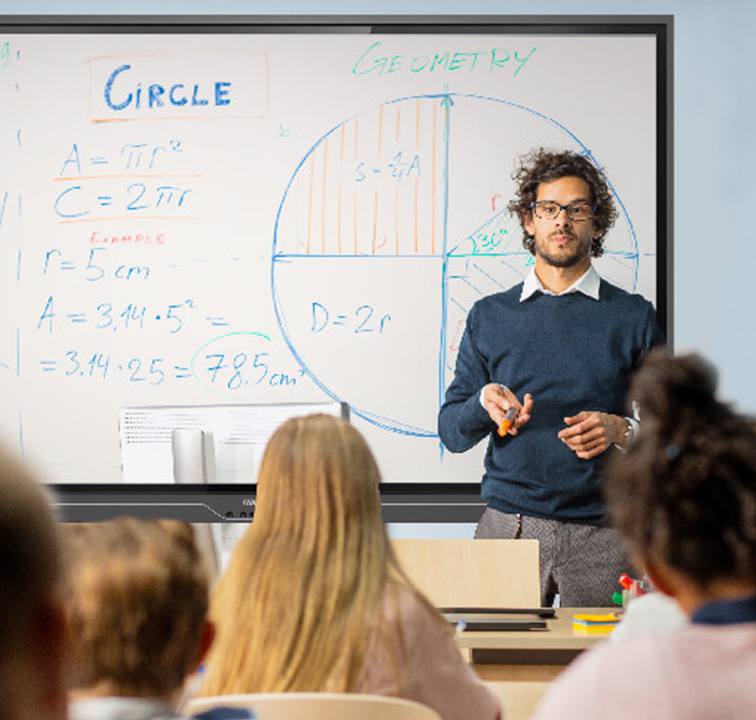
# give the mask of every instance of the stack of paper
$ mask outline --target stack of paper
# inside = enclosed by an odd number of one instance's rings
[[[619,622],[619,618],[617,614],[613,613],[607,614],[577,614],[573,615],[573,630],[584,633],[595,634],[603,634],[610,633]]]

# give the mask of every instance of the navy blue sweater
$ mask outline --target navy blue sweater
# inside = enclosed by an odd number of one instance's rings
[[[629,376],[650,347],[664,343],[652,304],[639,295],[632,295],[602,280],[598,301],[580,293],[552,296],[537,292],[521,303],[522,282],[505,292],[482,298],[470,311],[458,355],[454,381],[449,386],[438,419],[439,436],[448,450],[461,453],[489,437],[481,494],[490,506],[503,512],[516,513],[580,523],[602,524],[606,516],[601,494],[601,465],[610,451],[590,460],[580,459],[556,435],[565,426],[564,418],[585,411],[601,411],[624,416]],[[534,403],[530,421],[514,436],[498,437],[495,425],[479,401],[480,388],[493,381],[508,386],[521,401],[526,392],[532,393]]]

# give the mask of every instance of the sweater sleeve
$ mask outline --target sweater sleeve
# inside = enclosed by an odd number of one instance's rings
[[[551,683],[530,720],[597,720],[601,717],[612,717],[614,708],[600,707],[600,699],[597,695],[597,689],[602,687],[601,671],[596,668],[595,663],[584,663],[588,656],[584,654],[579,658]],[[609,715],[603,715],[607,710]]]
[[[653,348],[666,344],[666,339],[661,329],[658,324],[656,312],[652,304],[647,301],[648,311],[644,341],[643,355]]]
[[[412,590],[403,586],[388,588],[384,598],[382,625],[369,647],[366,660],[365,674],[358,692],[401,697],[421,703],[434,709],[443,720],[502,720],[503,712],[498,697],[474,672],[457,647],[451,629],[433,608],[427,604]]]
[[[707,683],[694,681],[695,675],[679,652],[680,645],[669,639],[681,636],[674,634],[650,635],[623,643],[621,647],[608,642],[584,652],[569,665],[548,687],[531,720],[634,720],[638,718],[662,718],[729,717],[717,702],[717,709],[724,713],[712,712],[703,699],[698,690]],[[709,674],[712,664],[707,661],[705,673]],[[691,712],[691,706],[696,706],[696,712]]]
[[[469,315],[460,345],[456,364],[455,375],[446,392],[445,400],[439,411],[438,420],[438,433],[443,444],[451,452],[463,452],[474,446],[495,429],[495,425],[479,400],[480,390],[491,381],[486,363],[477,349],[475,339],[476,308],[474,306]]]
[[[402,624],[408,652],[407,687],[408,696],[435,709],[443,720],[502,720],[503,713],[499,699],[490,688],[481,681],[463,657],[454,640],[453,634],[447,626],[416,598],[412,597],[409,603],[404,605]]]

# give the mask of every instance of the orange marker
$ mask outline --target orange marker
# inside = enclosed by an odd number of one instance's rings
[[[504,418],[497,432],[500,437],[504,437],[513,423],[517,415],[518,409],[514,406],[510,406],[506,413]]]

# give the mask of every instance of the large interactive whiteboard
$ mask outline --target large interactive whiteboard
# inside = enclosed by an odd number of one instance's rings
[[[386,483],[479,482],[484,446],[458,457],[443,451],[436,435],[436,413],[451,376],[467,312],[476,299],[519,283],[533,260],[522,248],[519,225],[506,211],[515,156],[536,146],[575,149],[604,167],[622,214],[596,267],[609,281],[654,300],[668,332],[669,126],[668,18],[361,18],[279,19],[239,18],[0,18],[0,395],[0,434],[58,483],[121,483],[118,419],[120,407],[343,401],[378,457]]]

